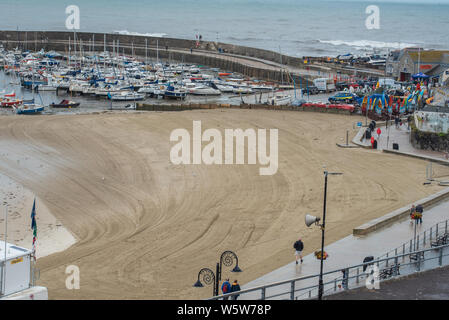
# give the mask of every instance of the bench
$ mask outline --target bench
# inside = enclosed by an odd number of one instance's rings
[[[447,244],[449,241],[449,234],[447,233],[444,234],[444,235],[437,237],[435,241],[431,242],[431,247],[436,247]]]
[[[385,268],[380,271],[379,275],[380,279],[386,279],[393,276],[394,275],[400,275],[399,268],[400,270],[400,263],[393,265],[390,267]]]

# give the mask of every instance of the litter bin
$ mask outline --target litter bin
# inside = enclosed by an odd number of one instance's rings
[[[365,132],[365,139],[370,139],[371,137],[371,130],[369,129],[368,128]]]

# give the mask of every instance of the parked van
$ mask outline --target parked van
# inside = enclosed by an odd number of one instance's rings
[[[313,80],[314,85],[317,87],[320,92],[324,92],[329,93],[327,92],[332,92],[336,91],[336,88],[333,79],[325,78],[319,78]]]

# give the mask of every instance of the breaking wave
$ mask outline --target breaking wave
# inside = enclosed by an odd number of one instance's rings
[[[120,31],[114,31],[114,33],[124,35],[140,36],[153,37],[164,37],[168,35],[165,33],[146,33],[130,32],[126,30],[122,30]]]
[[[374,48],[378,48],[404,49],[404,48],[417,46],[417,44],[401,42],[386,42],[367,40],[343,41],[345,40],[319,40],[320,43],[330,44],[332,45],[339,46],[343,45],[355,47],[360,48],[367,48],[365,47]]]

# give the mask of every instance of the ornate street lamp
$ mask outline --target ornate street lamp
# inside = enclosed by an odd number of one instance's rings
[[[319,286],[318,299],[322,301],[323,291],[323,261],[326,257],[325,256],[324,247],[325,227],[326,209],[327,187],[327,181],[328,175],[342,175],[343,173],[332,172],[324,171],[325,181],[324,193],[323,216],[322,224],[320,226],[318,223],[320,220],[320,218],[309,215],[306,215],[305,220],[306,226],[309,227],[314,223],[317,225],[319,225],[322,231],[321,253],[319,259],[320,257],[320,267]]]
[[[223,265],[227,267],[231,267],[234,263],[235,259],[235,267],[230,272],[242,272],[238,265],[238,257],[234,252],[230,251],[226,251],[221,254],[220,258],[220,262],[216,264],[216,270],[215,274],[210,268],[204,268],[199,271],[197,282],[192,286],[197,287],[203,287],[205,283],[205,285],[209,285],[214,284],[213,291],[213,296],[217,296],[219,293],[219,282],[221,281],[222,269]]]

